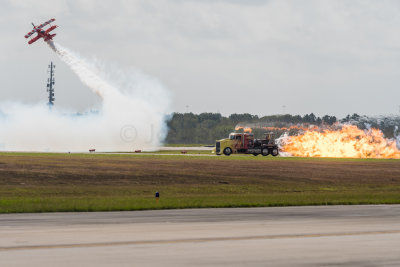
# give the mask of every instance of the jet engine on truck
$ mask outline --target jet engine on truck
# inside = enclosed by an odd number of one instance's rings
[[[267,156],[270,154],[273,156],[279,156],[279,151],[278,147],[275,143],[275,141],[271,138],[271,134],[266,134],[266,139],[255,139],[253,133],[231,133],[227,139],[216,140],[215,154],[219,155],[224,154],[228,156],[233,153],[252,154],[255,156],[262,154],[263,156]]]

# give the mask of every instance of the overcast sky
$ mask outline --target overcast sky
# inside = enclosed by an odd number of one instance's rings
[[[53,60],[56,65],[56,105],[80,111],[99,105],[99,98],[90,92],[41,40],[29,46],[23,36],[32,29],[31,22],[38,24],[54,17],[59,26],[55,40],[64,46],[89,58],[95,57],[107,64],[124,69],[134,68],[159,79],[171,92],[174,112],[220,112],[225,115],[246,112],[259,115],[265,115],[282,113],[285,105],[285,113],[302,114],[313,112],[319,115],[329,114],[341,117],[351,113],[371,115],[388,114],[398,114],[400,102],[400,1],[369,0],[337,1],[332,0],[300,1],[224,0],[194,1],[173,0],[141,1],[33,1],[0,0],[0,102],[12,100],[27,103],[46,102],[47,64]]]

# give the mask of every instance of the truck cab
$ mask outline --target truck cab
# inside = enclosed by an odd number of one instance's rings
[[[244,133],[230,133],[228,138],[219,140],[216,141],[216,154],[219,155],[223,154],[228,155],[235,153],[239,150],[243,148],[245,141]]]

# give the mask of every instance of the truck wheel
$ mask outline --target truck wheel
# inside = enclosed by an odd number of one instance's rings
[[[262,155],[264,156],[268,156],[269,155],[269,151],[266,147],[265,149],[262,149]]]
[[[271,155],[275,157],[279,155],[279,151],[278,148],[273,148],[271,151]]]
[[[227,156],[231,155],[232,151],[233,150],[229,147],[228,147],[224,149],[223,153]]]

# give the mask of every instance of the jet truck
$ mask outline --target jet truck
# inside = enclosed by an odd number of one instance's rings
[[[231,155],[233,153],[252,154],[256,156],[260,154],[267,157],[270,153],[273,156],[279,156],[279,151],[278,147],[275,142],[271,137],[271,134],[266,134],[265,139],[255,139],[253,133],[231,133],[227,139],[216,140],[215,154],[219,155],[223,154],[227,156]]]

